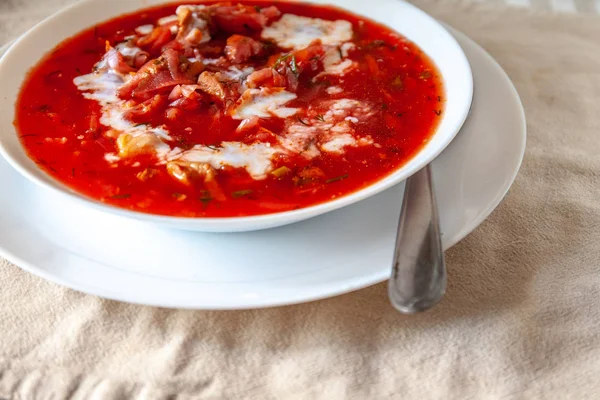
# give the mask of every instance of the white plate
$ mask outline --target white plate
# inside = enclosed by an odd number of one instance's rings
[[[168,307],[200,309],[236,309],[266,307],[310,301],[349,292],[386,280],[389,276],[397,221],[404,187],[398,186],[368,200],[318,218],[282,228],[243,234],[207,234],[171,230],[103,213],[31,183],[12,170],[4,161],[0,161],[0,181],[5,189],[0,200],[0,254],[30,272],[57,283],[85,292],[122,301]],[[461,132],[450,146],[432,165],[439,198],[444,247],[451,247],[477,227],[501,201],[517,174],[525,150],[526,130],[524,112],[516,90],[499,65],[480,47],[460,33],[455,33],[473,66],[475,81],[475,101],[471,115]]]
[[[43,186],[63,192],[78,200],[116,214],[175,228],[212,232],[248,231],[276,227],[314,217],[360,201],[386,190],[403,181],[428,164],[442,152],[456,135],[466,118],[472,101],[473,81],[470,66],[458,43],[436,20],[412,5],[400,0],[377,0],[377,8],[363,0],[309,0],[315,3],[331,3],[388,25],[418,45],[435,63],[443,76],[446,103],[440,124],[431,140],[409,162],[386,177],[358,191],[325,203],[292,211],[259,216],[222,218],[184,218],[160,216],[130,211],[108,205],[81,195],[46,174],[28,157],[14,131],[14,101],[17,97],[25,74],[48,50],[67,37],[104,20],[151,5],[164,2],[164,0],[90,0],[79,2],[42,22],[18,39],[0,64],[0,122],[0,154],[26,177]]]

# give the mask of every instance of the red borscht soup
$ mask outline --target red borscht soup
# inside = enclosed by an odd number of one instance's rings
[[[30,157],[51,176],[78,192],[102,202],[138,212],[185,217],[218,217],[251,216],[299,209],[348,195],[385,177],[409,161],[431,138],[444,110],[444,92],[441,78],[434,64],[417,46],[387,27],[336,8],[301,3],[252,1],[248,2],[168,5],[140,11],[99,24],[61,43],[30,72],[18,100],[15,126]]]

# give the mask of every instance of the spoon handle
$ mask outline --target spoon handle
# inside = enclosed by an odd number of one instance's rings
[[[433,184],[431,169],[429,165],[407,179],[402,209],[399,221],[392,276],[388,287],[390,300],[394,307],[402,313],[411,314],[425,311],[436,305],[444,295],[446,288],[446,270],[440,232],[438,211]]]

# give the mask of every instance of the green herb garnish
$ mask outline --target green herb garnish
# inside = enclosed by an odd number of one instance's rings
[[[52,72],[47,75],[49,77],[59,76],[62,72],[62,70],[57,70]]]
[[[281,65],[280,64],[287,60],[287,59],[292,55],[288,53],[281,56],[276,60],[274,65],[276,69],[277,68]]]
[[[203,209],[206,209],[209,205],[214,199],[210,194],[208,191],[204,191],[202,195],[199,199],[202,203],[203,205]]]
[[[293,74],[297,77],[298,77],[299,73],[298,65],[297,65],[295,56],[293,55],[292,54],[290,65],[290,69]]]
[[[423,80],[426,80],[431,78],[432,76],[431,72],[429,71],[423,71],[419,74],[419,78]]]
[[[280,179],[287,175],[291,172],[290,168],[283,166],[273,171],[271,174],[277,178]]]
[[[119,194],[111,196],[112,199],[127,199],[131,198],[132,195],[130,194]]]
[[[315,138],[311,138],[308,143],[304,146],[304,149],[297,155],[302,155],[312,147],[310,146],[313,146],[315,142]]]
[[[297,117],[298,121],[302,124],[306,126],[311,126],[306,122],[300,117]]]
[[[347,174],[334,178],[330,179],[326,181],[326,184],[334,183],[349,178],[349,175]]]
[[[232,193],[232,197],[237,199],[239,198],[246,197],[252,194],[253,192],[253,190],[239,190],[241,191],[236,191]]]
[[[370,50],[386,46],[389,44],[383,40],[373,40],[373,41],[368,44],[367,44],[366,48]]]

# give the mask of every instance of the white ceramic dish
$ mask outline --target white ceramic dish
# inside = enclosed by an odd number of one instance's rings
[[[230,232],[256,230],[281,226],[314,217],[357,202],[377,194],[403,181],[437,157],[453,139],[463,124],[471,105],[473,90],[472,74],[468,61],[460,47],[454,39],[437,21],[413,6],[400,0],[378,0],[376,8],[363,0],[311,0],[315,3],[333,4],[383,23],[393,28],[414,42],[431,57],[444,77],[447,101],[443,119],[435,135],[425,148],[407,164],[384,179],[360,191],[324,204],[289,212],[254,217],[232,218],[202,218],[192,219],[158,216],[124,210],[98,202],[80,195],[49,176],[27,157],[14,130],[14,104],[27,71],[41,59],[43,55],[64,39],[100,22],[150,5],[165,3],[159,0],[89,0],[78,2],[73,6],[47,19],[29,31],[12,46],[0,63],[0,91],[3,95],[0,99],[0,153],[22,174],[37,184],[60,191],[72,198],[117,214],[180,229],[214,232]]]
[[[71,200],[55,192],[28,182],[0,159],[0,185],[11,188],[0,197],[0,255],[34,274],[77,290],[116,300],[157,306],[196,309],[236,309],[266,307],[311,301],[352,291],[386,280],[390,274],[397,219],[401,205],[403,186],[399,186],[352,206],[291,226],[251,233],[217,234],[178,231],[159,227],[104,213]],[[456,35],[473,65],[475,81],[475,101],[471,115],[457,138],[432,165],[439,202],[444,248],[451,247],[477,227],[501,201],[515,178],[524,154],[526,134],[523,109],[517,93],[505,73],[487,53],[463,35]]]

